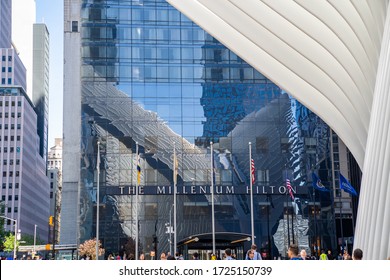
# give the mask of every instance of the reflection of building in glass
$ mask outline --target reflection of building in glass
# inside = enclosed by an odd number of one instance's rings
[[[97,174],[96,170],[97,142],[100,141],[100,237],[107,252],[122,252],[125,245],[132,242],[138,228],[140,239],[140,250],[148,255],[153,250],[168,251],[171,246],[165,225],[172,219],[173,151],[175,145],[178,158],[178,221],[177,234],[182,250],[208,250],[206,234],[211,232],[210,163],[210,141],[213,140],[216,193],[215,200],[216,230],[220,232],[250,234],[250,205],[248,193],[249,177],[248,141],[252,143],[252,150],[256,168],[255,199],[255,227],[256,242],[263,252],[276,256],[285,254],[279,242],[289,242],[303,240],[300,245],[310,247],[316,242],[320,246],[336,249],[334,218],[330,194],[314,192],[311,186],[311,171],[317,169],[325,185],[330,185],[329,129],[322,121],[194,24],[163,0],[146,1],[106,5],[108,1],[81,1],[81,19],[68,14],[73,29],[66,36],[66,44],[77,43],[78,30],[81,35],[81,101],[76,98],[65,104],[64,110],[71,110],[81,102],[81,140],[80,157],[74,156],[66,147],[67,135],[75,135],[80,127],[64,124],[64,175],[63,200],[67,205],[80,197],[79,228],[64,226],[61,230],[61,243],[75,244],[78,234],[81,242],[95,236]],[[139,197],[139,224],[135,225],[135,202],[134,189],[137,178],[135,146],[139,143],[141,160],[141,189],[145,194]],[[287,173],[300,200],[296,201],[298,218],[284,185]],[[276,237],[278,226],[283,223],[297,229],[287,235],[287,241]],[[62,224],[70,225],[73,208],[66,206],[62,212]],[[81,166],[74,178],[80,178],[79,185],[65,176],[71,172],[66,166]],[[205,238],[202,244],[186,243],[187,238],[198,234]],[[231,236],[220,234],[218,249],[224,249]],[[250,242],[245,242],[234,248],[240,257]],[[73,229],[77,234],[69,234]]]

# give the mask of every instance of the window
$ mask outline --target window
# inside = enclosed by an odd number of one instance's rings
[[[256,140],[256,152],[259,153],[267,153],[269,149],[269,139],[265,137],[257,137]]]
[[[53,189],[54,183],[52,182],[50,182],[50,188]]]
[[[7,165],[7,160],[3,160],[3,165]]]
[[[8,118],[9,116],[8,112],[5,112],[4,115],[5,118]]]
[[[52,200],[53,196],[53,192],[50,192],[50,197]]]
[[[11,189],[12,189],[12,183],[9,183],[9,184],[8,188]]]
[[[21,129],[21,124],[17,124],[17,129]]]
[[[14,162],[13,159],[10,159],[10,165],[13,165]]]
[[[51,173],[50,176],[51,179],[55,178],[54,177],[54,173]]]
[[[20,163],[20,159],[16,159],[16,165],[19,165]]]
[[[2,78],[1,83],[4,84],[5,84],[5,78]]]
[[[21,107],[21,101],[18,101],[18,107]]]
[[[11,85],[12,83],[12,78],[8,78],[8,85]]]
[[[2,189],[6,189],[6,183],[2,183]]]
[[[289,138],[281,138],[281,149],[282,153],[287,153],[289,151],[290,147]]]
[[[12,112],[11,115],[12,118],[15,118],[15,113]]]
[[[72,32],[78,32],[78,21],[72,21]]]
[[[2,72],[5,73],[5,71],[6,67],[2,67]]]
[[[14,209],[14,213],[17,213],[18,211],[18,207],[15,207]]]
[[[3,55],[2,57],[2,61],[6,61],[6,56]]]
[[[257,181],[260,183],[258,184],[267,185],[269,184],[269,170],[267,169],[265,170],[258,170],[257,173]]]
[[[18,171],[16,171],[15,174],[16,177],[19,177],[20,172]]]
[[[15,183],[15,188],[18,189],[19,187],[19,183]]]
[[[2,195],[2,201],[5,201],[5,195]]]
[[[8,207],[7,212],[10,213],[11,213],[12,209],[11,207]]]
[[[12,201],[12,195],[8,195],[8,201]]]
[[[14,200],[17,201],[18,201],[18,195],[15,195]]]
[[[20,136],[17,136],[17,141],[20,141]]]
[[[8,60],[9,62],[12,61],[12,56],[8,56]]]
[[[8,72],[12,72],[12,67],[8,67]]]

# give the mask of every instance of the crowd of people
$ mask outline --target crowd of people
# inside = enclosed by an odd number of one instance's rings
[[[319,257],[313,256],[308,255],[305,249],[299,250],[298,244],[290,244],[287,254],[289,260],[363,260],[363,252],[361,249],[357,248],[354,250],[352,256],[345,250],[336,257],[332,253],[329,249],[326,254],[324,249],[321,251],[321,255]],[[226,248],[222,257],[210,253],[209,260],[237,260],[237,257],[230,248]],[[254,243],[246,253],[244,257],[245,260],[261,260],[263,259],[261,255],[257,250],[257,247]],[[184,260],[183,255],[177,252],[174,256],[169,253],[162,252],[159,258],[153,258],[151,259],[166,260]],[[117,255],[109,254],[107,260],[135,260],[134,256],[133,254],[121,256]],[[199,260],[200,256],[198,252],[194,252],[189,259],[194,260]],[[139,260],[145,260],[145,255],[142,253],[139,258]]]

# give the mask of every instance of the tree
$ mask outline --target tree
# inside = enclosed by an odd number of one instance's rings
[[[14,246],[15,236],[11,233],[9,233],[9,235],[5,237],[5,240],[3,244],[4,248],[4,251],[9,252],[13,251],[14,250]],[[18,248],[20,244],[20,243],[18,240],[16,243],[16,247]]]
[[[87,240],[82,244],[78,247],[80,248],[78,249],[81,256],[86,256],[94,260],[96,259],[96,238],[88,240]],[[99,256],[103,255],[105,251],[102,247],[101,249],[101,243],[99,240],[99,253],[98,251]]]
[[[6,230],[5,232],[4,227],[5,220],[4,218],[0,218],[0,251],[3,251],[4,249],[3,244],[5,240],[6,234]],[[5,205],[3,201],[0,201],[0,215],[3,215],[4,213]]]

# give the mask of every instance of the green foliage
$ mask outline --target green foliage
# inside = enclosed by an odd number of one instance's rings
[[[9,235],[5,237],[5,240],[3,244],[5,253],[6,252],[12,252],[14,249],[14,244],[15,236],[11,233],[9,233]],[[17,248],[19,247],[20,243],[18,240],[16,243]]]

